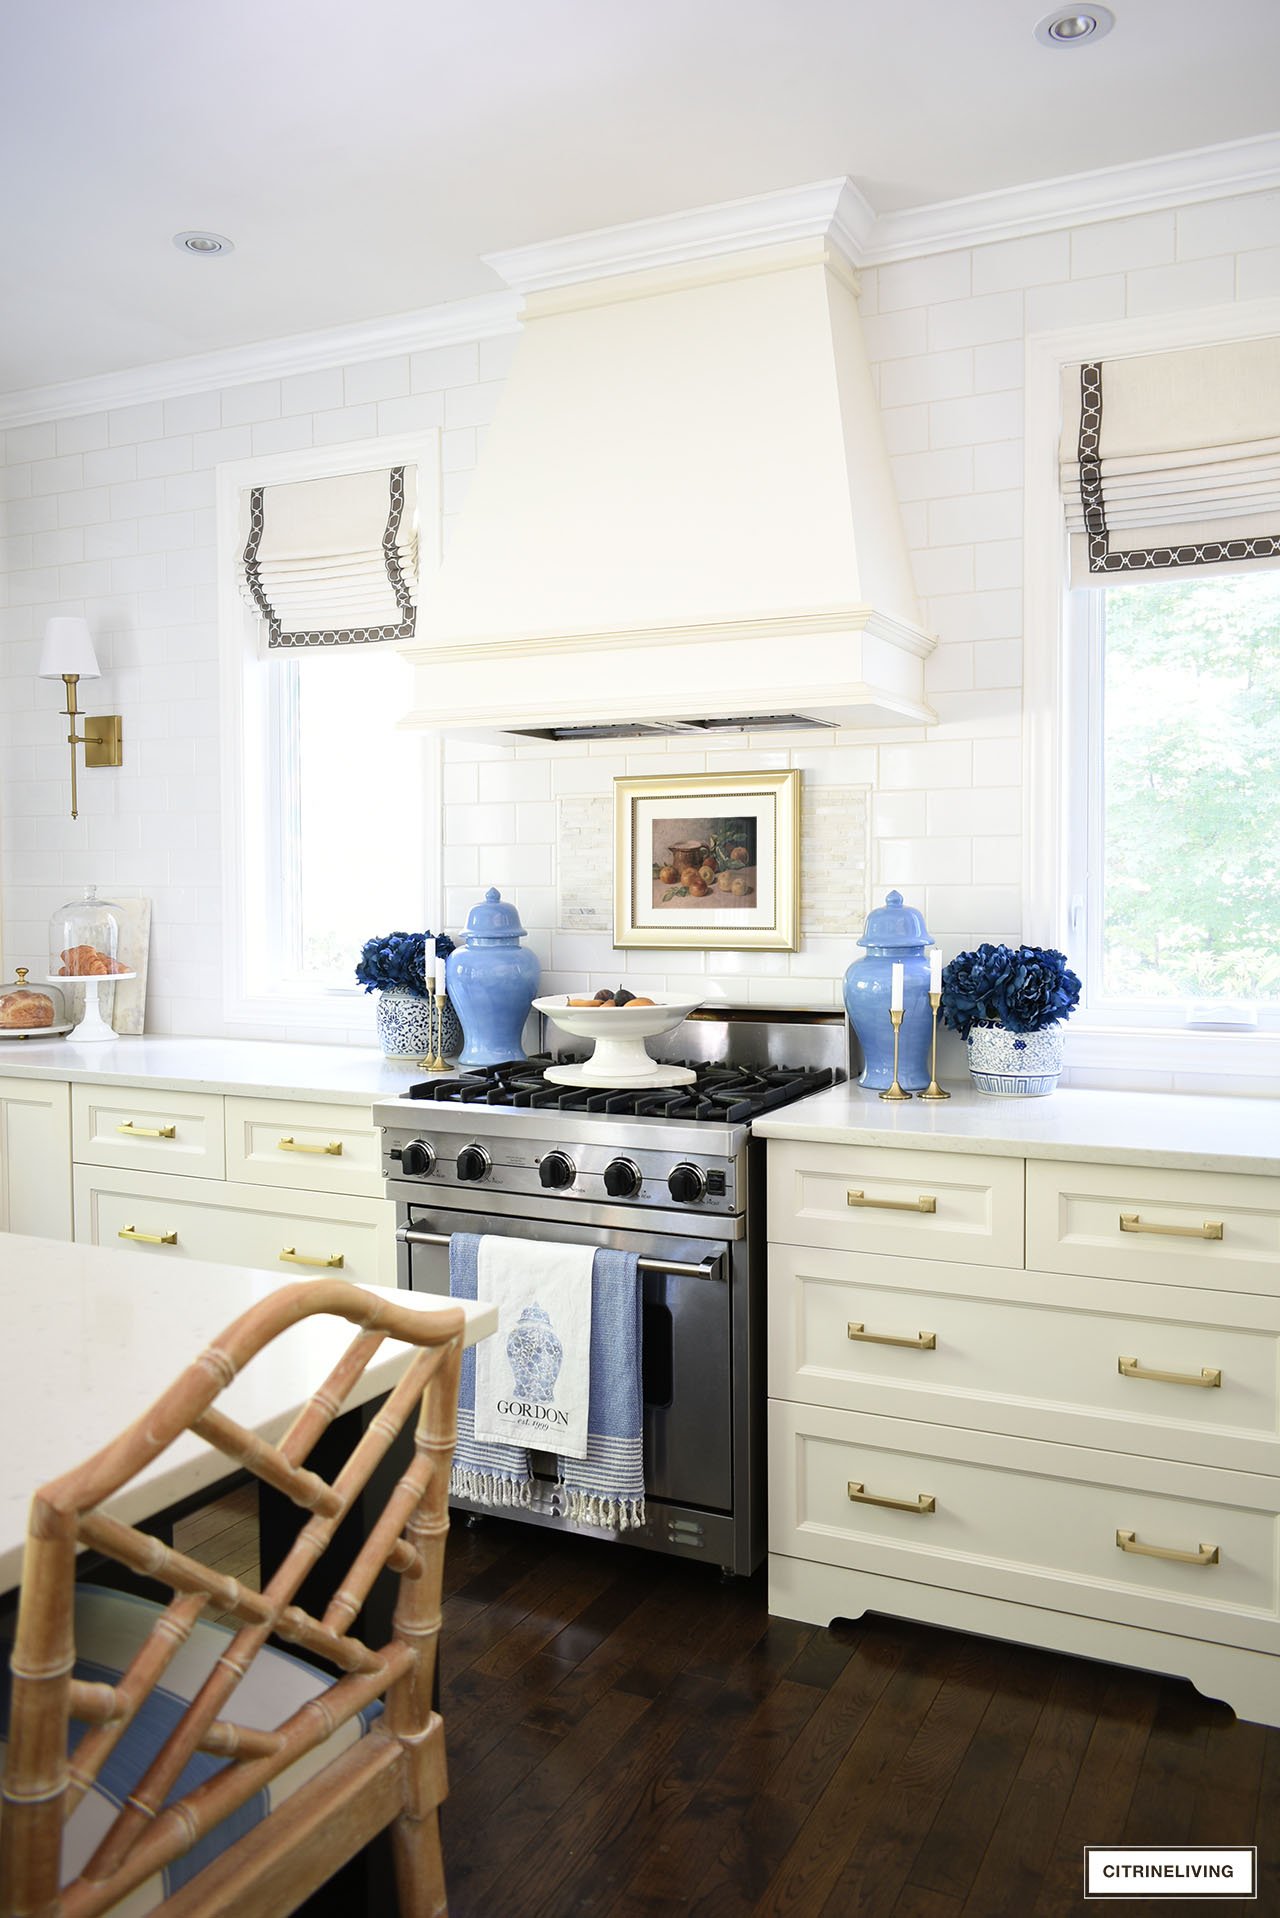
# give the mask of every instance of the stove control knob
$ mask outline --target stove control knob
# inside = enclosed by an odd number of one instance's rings
[[[471,1144],[464,1147],[457,1156],[456,1165],[457,1175],[460,1181],[471,1182],[483,1179],[491,1169],[491,1160],[488,1151],[480,1145]]]
[[[539,1163],[539,1175],[541,1186],[558,1191],[572,1186],[577,1176],[573,1161],[562,1151],[553,1151],[544,1155]]]
[[[400,1155],[401,1171],[405,1176],[417,1178],[429,1176],[433,1170],[436,1162],[436,1152],[430,1144],[422,1140],[412,1140],[405,1145]]]
[[[606,1193],[613,1198],[631,1198],[639,1194],[643,1183],[643,1176],[638,1166],[631,1160],[624,1158],[616,1158],[606,1168],[603,1176]]]
[[[706,1177],[702,1170],[688,1162],[679,1164],[672,1169],[667,1182],[671,1197],[679,1203],[696,1203],[704,1197],[706,1190]]]

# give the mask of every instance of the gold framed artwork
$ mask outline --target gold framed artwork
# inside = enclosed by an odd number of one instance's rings
[[[625,777],[615,778],[615,947],[796,950],[798,931],[799,772],[781,772]]]

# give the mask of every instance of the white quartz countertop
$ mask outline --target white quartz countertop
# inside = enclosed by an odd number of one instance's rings
[[[158,1035],[120,1038],[113,1042],[81,1043],[56,1038],[0,1041],[0,1078],[52,1079],[178,1090],[196,1088],[216,1093],[366,1105],[378,1098],[394,1098],[426,1075],[412,1062],[389,1062],[377,1048]]]
[[[1045,1098],[999,1098],[981,1095],[968,1086],[951,1086],[952,1098],[944,1103],[889,1103],[852,1083],[813,1095],[753,1122],[753,1134],[770,1139],[893,1147],[917,1146],[937,1151],[986,1152],[1009,1156],[1150,1165],[1280,1175],[1280,1099],[1062,1089]]]
[[[0,1594],[18,1583],[30,1496],[38,1487],[88,1459],[142,1413],[211,1340],[243,1312],[287,1282],[270,1273],[196,1261],[184,1264],[180,1278],[143,1252],[0,1234],[0,1303],[5,1335],[0,1348]],[[347,1320],[317,1316],[293,1326],[254,1359],[218,1402],[222,1409],[268,1440],[278,1439],[357,1333]],[[133,1524],[218,1481],[228,1467],[204,1442],[187,1434],[142,1472],[108,1509]],[[352,1407],[391,1389],[413,1347],[386,1339],[345,1403]],[[465,1305],[468,1345],[496,1328],[496,1307],[401,1290],[391,1293],[398,1305],[430,1312],[444,1303]]]

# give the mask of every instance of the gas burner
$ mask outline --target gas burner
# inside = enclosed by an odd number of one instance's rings
[[[492,1106],[561,1112],[665,1118],[682,1122],[743,1123],[833,1084],[837,1075],[832,1069],[773,1066],[754,1068],[686,1062],[696,1076],[693,1084],[674,1088],[598,1090],[560,1086],[545,1080],[544,1070],[553,1060],[543,1053],[530,1058],[471,1070],[454,1079],[426,1081],[409,1087],[409,1097],[438,1104]]]

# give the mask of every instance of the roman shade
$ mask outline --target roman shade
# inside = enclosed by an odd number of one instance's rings
[[[1138,575],[1226,572],[1280,565],[1280,336],[1269,336],[1064,367],[1060,471],[1071,551],[1071,585],[1093,586]]]
[[[267,649],[334,646],[405,639],[414,634],[418,571],[417,505],[414,468],[401,466],[248,489],[242,500],[242,592],[263,621]]]

